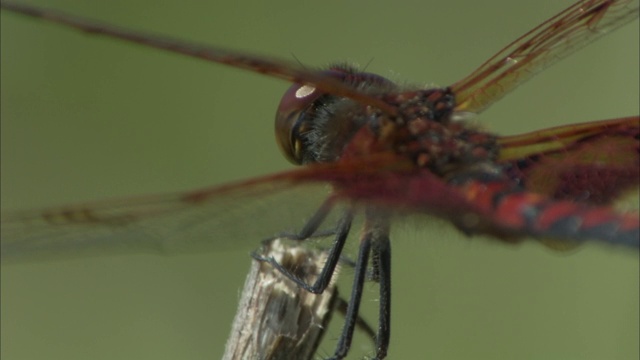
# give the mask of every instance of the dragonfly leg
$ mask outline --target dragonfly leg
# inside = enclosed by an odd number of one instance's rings
[[[322,224],[335,205],[335,199],[333,196],[329,196],[318,209],[311,218],[307,221],[302,229],[298,232],[293,233],[291,232],[284,232],[272,237],[262,240],[263,245],[267,245],[276,239],[286,239],[296,241],[302,241],[313,238],[323,238],[337,234],[335,229],[319,231],[317,230]],[[260,260],[259,257],[254,256],[254,258]]]
[[[378,334],[376,340],[376,359],[382,359],[386,357],[390,339],[390,317],[391,295],[391,251],[390,242],[387,228],[386,233],[382,233],[380,238],[375,241],[373,245],[373,252],[376,265],[374,268],[377,275],[376,279],[379,281],[379,290],[380,294],[379,307]]]
[[[322,224],[335,205],[335,199],[333,196],[329,196],[321,205],[311,218],[307,221],[302,229],[296,233],[288,233],[282,234],[278,237],[283,237],[287,239],[302,241],[316,236],[321,237],[327,236],[335,234],[335,230],[317,232],[318,229]]]
[[[362,316],[358,315],[356,322],[356,328],[360,330],[366,337],[372,341],[372,345],[375,345],[376,341],[376,331]],[[335,309],[344,317],[346,316],[348,305],[349,303],[343,298],[339,295],[335,300]]]
[[[359,309],[361,301],[362,291],[366,276],[368,260],[370,253],[373,234],[369,232],[365,232],[361,240],[354,273],[354,277],[351,295],[347,308],[345,316],[345,322],[334,356],[328,360],[336,360],[343,359],[347,354],[351,345],[354,329],[357,323]]]
[[[338,224],[335,233],[335,238],[327,256],[326,263],[314,283],[310,285],[292,273],[273,258],[265,258],[255,254],[251,255],[256,259],[260,261],[266,261],[285,276],[302,288],[312,293],[319,294],[323,292],[329,284],[336,267],[341,258],[341,254],[350,230],[354,214],[352,209],[348,209]],[[300,234],[305,234],[312,226],[305,226],[305,230]],[[313,221],[319,213],[323,212],[321,208],[312,218]],[[323,208],[327,203],[325,201]],[[314,227],[317,229],[318,224]]]

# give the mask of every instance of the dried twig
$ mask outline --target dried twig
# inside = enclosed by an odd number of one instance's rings
[[[254,260],[246,280],[223,360],[250,360],[295,359],[304,360],[312,358],[316,350],[331,316],[337,294],[336,288],[333,283],[321,294],[317,295],[308,292],[289,280],[267,263]],[[285,246],[280,240],[274,240],[263,249],[261,256],[271,257],[305,281],[311,284],[324,263],[326,255],[322,252],[297,246]]]

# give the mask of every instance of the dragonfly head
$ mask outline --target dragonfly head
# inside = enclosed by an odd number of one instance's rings
[[[342,129],[346,127],[357,130],[358,126],[351,126],[341,119],[337,119],[341,124],[333,122],[334,107],[338,102],[348,100],[317,89],[312,85],[302,84],[293,84],[282,97],[276,114],[275,125],[276,140],[285,157],[294,164],[298,165],[311,162],[318,162],[332,158],[319,153],[319,149],[327,148],[323,142],[327,142],[329,135],[333,136],[338,135],[333,130]],[[387,79],[375,74],[357,71],[351,67],[341,65],[330,67],[321,74],[337,79],[356,89],[368,92],[374,90],[395,87],[394,83]],[[350,131],[342,131],[343,135],[350,137]]]

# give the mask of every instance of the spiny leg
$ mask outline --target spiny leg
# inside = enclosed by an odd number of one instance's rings
[[[362,316],[358,315],[356,322],[356,328],[360,330],[365,336],[367,338],[371,340],[373,345],[375,346],[377,337],[376,335],[376,331]],[[347,310],[349,303],[345,299],[339,296],[335,300],[335,309],[344,317],[346,316]]]
[[[379,313],[378,332],[376,340],[376,359],[382,359],[386,357],[390,339],[390,318],[391,296],[391,251],[388,226],[385,232],[381,233],[379,237],[375,238],[373,245],[373,252],[377,260],[377,272],[379,283],[380,300],[379,301]]]
[[[354,277],[351,295],[345,316],[345,322],[334,356],[329,360],[336,360],[343,359],[347,354],[351,345],[354,329],[356,325],[361,301],[363,287],[365,280],[369,255],[371,249],[372,233],[365,231],[361,239],[354,273]]]
[[[376,359],[383,359],[386,355],[388,347],[390,334],[390,272],[391,256],[389,236],[389,217],[383,212],[373,208],[366,210],[364,227],[354,271],[354,277],[351,296],[345,316],[345,324],[342,331],[333,360],[343,359],[347,354],[351,345],[354,329],[357,324],[364,283],[367,277],[367,267],[369,256],[373,256],[372,264],[373,270],[380,284],[380,304],[378,333],[376,339]]]
[[[341,218],[334,233],[335,237],[329,252],[324,266],[314,283],[310,285],[306,282],[300,279],[280,264],[273,258],[265,258],[255,254],[251,255],[256,259],[260,261],[266,261],[285,276],[302,288],[312,293],[319,294],[323,292],[329,284],[336,267],[341,258],[341,254],[350,230],[354,214],[353,209],[349,208]],[[329,197],[320,207],[303,228],[299,234],[294,236],[294,240],[298,240],[302,241],[312,236],[322,223],[335,205],[335,197]]]
[[[376,359],[382,359],[386,357],[388,349],[390,337],[390,315],[391,293],[391,247],[389,235],[390,231],[390,224],[388,214],[377,209],[368,209],[366,214],[367,218],[367,229],[372,234],[371,243],[371,267],[367,274],[368,280],[374,281],[379,284],[379,295],[380,293],[379,306],[378,329],[376,339]]]
[[[300,231],[296,233],[284,233],[277,237],[283,237],[292,240],[303,241],[316,236],[322,237],[334,234],[336,230],[317,232],[317,231],[336,204],[336,198],[333,196],[329,196],[320,206],[313,216],[308,220]]]

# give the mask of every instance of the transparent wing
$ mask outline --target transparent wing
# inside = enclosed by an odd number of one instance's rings
[[[227,49],[185,41],[166,36],[136,31],[90,20],[56,11],[27,5],[8,2],[2,2],[0,6],[5,10],[63,25],[83,32],[87,34],[106,36],[162,50],[254,72],[296,83],[309,84],[328,93],[353,99],[363,104],[373,106],[394,115],[397,110],[378,98],[369,95],[332,77],[327,77],[323,72],[306,69],[298,64],[262,56],[253,55]]]
[[[457,110],[477,113],[482,111],[543,69],[609,32],[639,17],[639,0],[589,0],[580,1],[533,29],[504,48],[468,76],[452,85],[452,89],[457,96]]]
[[[21,261],[126,253],[153,253],[168,254],[244,248],[255,249],[262,240],[283,233],[297,233],[331,193],[338,198],[330,184],[338,182],[353,182],[360,176],[370,176],[387,171],[389,167],[398,167],[395,157],[381,156],[380,158],[372,157],[366,161],[319,164],[231,184],[184,193],[153,195],[135,198],[97,202],[44,210],[3,213],[0,231],[0,240],[2,261]],[[337,199],[336,206],[318,231],[332,231],[346,203]]]
[[[126,253],[151,253],[170,254],[214,250],[220,251],[245,247],[249,250],[259,246],[260,240],[285,232],[294,232],[303,226],[306,218],[311,216],[330,192],[330,187],[324,183],[297,181],[289,172],[265,177],[226,186],[185,193],[169,194],[83,204],[40,211],[27,211],[3,214],[1,225],[1,249],[2,261],[22,261]],[[328,219],[326,226],[331,227],[333,220]]]

